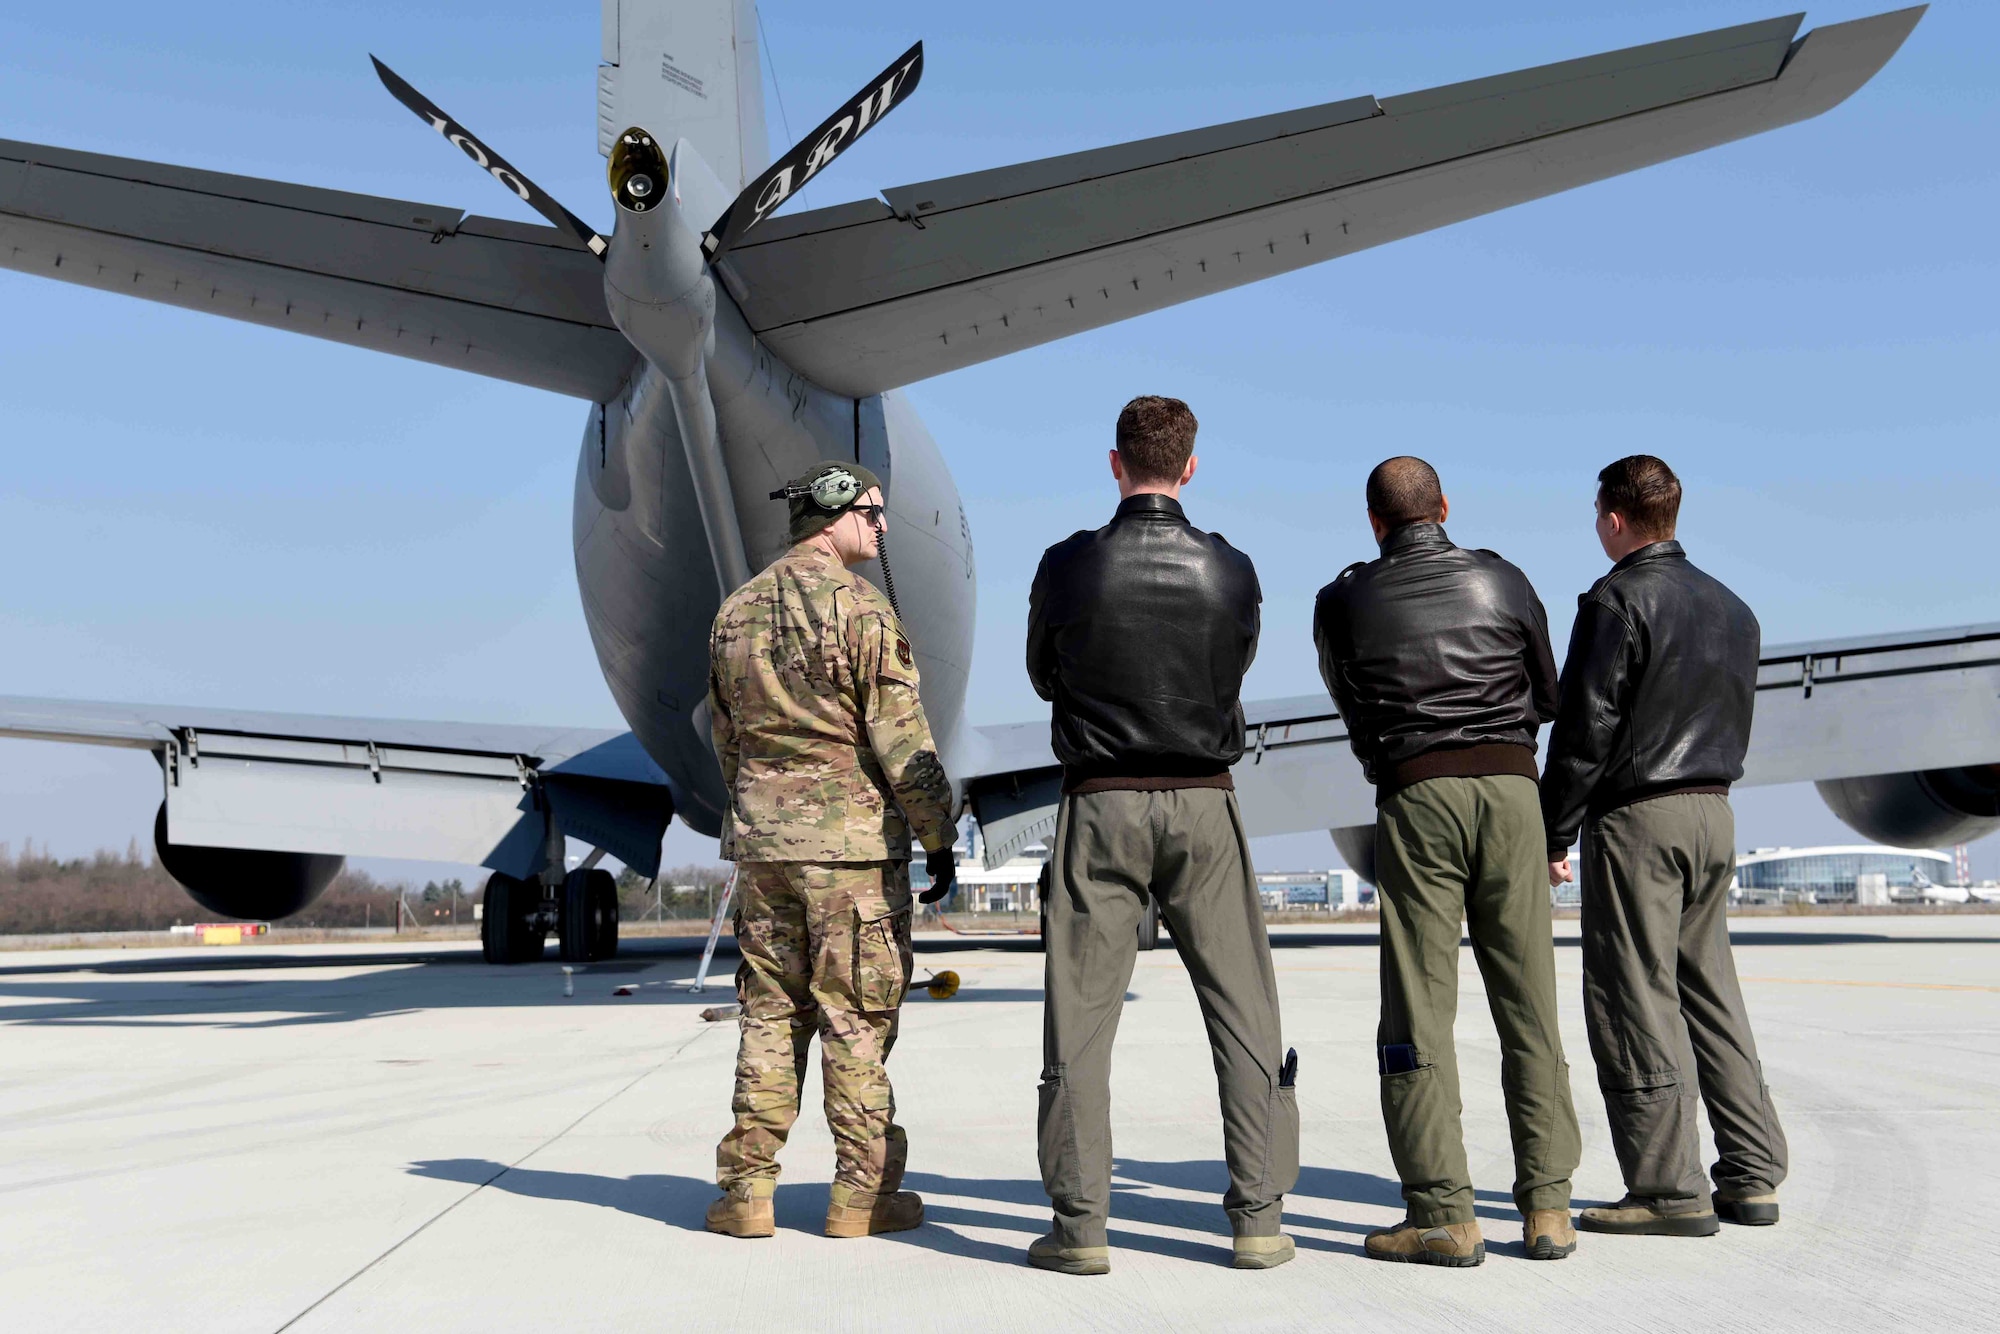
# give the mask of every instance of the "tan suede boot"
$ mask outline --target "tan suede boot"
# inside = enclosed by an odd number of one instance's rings
[[[1582,1230],[1612,1234],[1700,1237],[1713,1235],[1720,1230],[1720,1223],[1713,1208],[1686,1212],[1664,1213],[1647,1202],[1628,1196],[1613,1205],[1583,1209],[1578,1217],[1577,1226]]]
[[[1567,1208],[1531,1210],[1524,1217],[1524,1250],[1527,1258],[1535,1260],[1560,1260],[1572,1254],[1577,1248],[1577,1237]]]
[[[1054,1272],[1082,1276],[1108,1274],[1110,1269],[1108,1246],[1084,1247],[1064,1247],[1056,1233],[1052,1232],[1031,1243],[1028,1252],[1028,1261],[1031,1266]]]
[[[775,1233],[774,1200],[775,1179],[756,1178],[733,1183],[718,1200],[710,1205],[706,1211],[705,1226],[708,1231],[744,1239],[772,1237]]]
[[[1776,1192],[1732,1197],[1716,1190],[1711,1199],[1716,1213],[1723,1219],[1740,1225],[1755,1226],[1767,1226],[1776,1224],[1780,1218],[1778,1198]]]
[[[898,1191],[891,1193],[859,1192],[844,1183],[834,1182],[831,1188],[824,1232],[829,1237],[850,1238],[915,1229],[924,1222],[924,1207],[921,1197],[914,1192]]]
[[[1485,1249],[1478,1221],[1423,1227],[1405,1219],[1402,1223],[1368,1233],[1363,1247],[1368,1258],[1394,1262],[1426,1264],[1448,1267],[1474,1267],[1484,1262]]]
[[[1240,1236],[1233,1238],[1233,1267],[1239,1269],[1268,1269],[1277,1267],[1294,1259],[1296,1254],[1295,1242],[1288,1236],[1280,1234],[1271,1236]]]

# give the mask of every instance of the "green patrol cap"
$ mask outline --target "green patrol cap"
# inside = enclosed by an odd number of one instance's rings
[[[879,479],[869,470],[856,463],[837,461],[823,461],[779,490],[770,493],[770,500],[788,500],[790,509],[789,538],[795,544],[813,536],[827,527],[870,490],[880,487]]]

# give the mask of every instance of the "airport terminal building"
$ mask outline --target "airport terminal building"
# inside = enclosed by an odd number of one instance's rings
[[[1757,848],[1739,856],[1732,900],[1745,904],[1816,903],[1880,904],[1921,900],[1933,888],[1955,882],[1953,856],[1938,850],[1896,848],[1874,845],[1847,845],[1798,848]]]

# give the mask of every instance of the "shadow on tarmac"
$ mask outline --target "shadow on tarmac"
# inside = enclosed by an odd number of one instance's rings
[[[572,980],[575,995],[565,997],[560,964],[548,963],[475,971],[450,966],[454,961],[417,961],[394,955],[387,961],[397,966],[341,977],[315,977],[294,972],[263,978],[211,978],[162,976],[153,968],[130,980],[97,980],[74,969],[59,977],[37,976],[40,970],[0,971],[0,1025],[271,1028],[340,1023],[437,1009],[665,1005],[706,1007],[732,1003],[736,996],[728,967],[717,968],[704,992],[690,995],[683,984],[693,967],[665,969],[666,977],[644,978],[652,962],[618,960],[578,966]],[[356,967],[351,959],[317,960],[313,967]],[[635,987],[635,995],[615,998],[613,989],[624,984]]]
[[[1359,1204],[1398,1211],[1404,1206],[1399,1181],[1371,1173],[1303,1165],[1296,1186],[1286,1198],[1284,1218],[1298,1248],[1364,1254],[1361,1244],[1338,1242],[1293,1231],[1295,1227],[1336,1231],[1363,1237],[1375,1227],[1327,1217],[1314,1208],[1315,1203]],[[1217,1203],[1207,1207],[1219,1214],[1221,1197],[1228,1184],[1227,1166],[1220,1160],[1156,1162],[1118,1158],[1115,1176],[1172,1189],[1210,1193]],[[1481,1222],[1488,1252],[1525,1257],[1525,1245],[1515,1230],[1522,1221],[1511,1192],[1475,1189],[1475,1216]],[[1611,1202],[1607,1200],[1581,1198],[1573,1200],[1572,1210]],[[1114,1196],[1113,1213],[1119,1213],[1129,1196]],[[1493,1224],[1511,1225],[1495,1235]],[[1114,1190],[1122,1189],[1114,1178]],[[1502,1239],[1511,1232],[1514,1240]]]
[[[721,941],[708,989],[696,996],[683,989],[704,942],[695,937],[629,940],[616,959],[575,967],[575,996],[563,997],[561,967],[552,953],[542,962],[501,968],[485,966],[477,949],[422,949],[339,954],[267,953],[263,946],[216,954],[189,953],[77,963],[0,964],[0,998],[14,1002],[0,1009],[0,1025],[88,1026],[133,1024],[260,1028],[336,1023],[443,1008],[662,1004],[712,1006],[733,1001],[734,941]],[[1873,944],[1976,946],[2000,944],[2000,937],[1899,937],[1876,933],[1752,930],[1732,933],[1736,946],[1864,945]],[[919,986],[911,994],[912,1005],[1040,1001],[1040,987],[969,987],[947,1001],[931,1000]],[[1285,933],[1272,937],[1274,950],[1325,946],[1376,947],[1377,933]],[[918,956],[995,948],[991,941],[919,939]],[[310,970],[359,968],[374,970],[337,979],[306,975]],[[1037,938],[1005,938],[1009,952],[1039,951]],[[254,970],[276,974],[258,978],[213,978],[214,974]],[[613,997],[612,990],[623,983],[635,988],[633,997]],[[1557,946],[1575,948],[1578,937],[1558,937]]]
[[[2000,937],[1928,936],[1899,936],[1861,931],[1813,932],[1776,929],[1732,929],[1731,942],[1736,947],[1883,944],[1926,945],[2000,945]],[[918,955],[983,951],[1038,954],[1043,950],[1038,936],[996,935],[992,936],[922,936],[915,941]],[[1380,943],[1380,931],[1284,931],[1270,935],[1271,949],[1278,950],[1342,947],[1376,949]],[[1580,936],[1557,936],[1556,948],[1581,948]],[[1159,948],[1164,951],[1176,948],[1170,934],[1163,931]],[[1469,937],[1461,937],[1461,947],[1470,948]]]
[[[1223,1266],[1231,1260],[1221,1200],[1228,1172],[1222,1160],[1155,1162],[1121,1158],[1115,1161],[1109,1239],[1113,1247]],[[1048,1200],[1040,1181],[1032,1178],[962,1178],[912,1171],[903,1183],[926,1196],[926,1226],[883,1238],[942,1253],[1012,1266],[1024,1265],[1027,1242],[1046,1233]],[[416,1161],[407,1169],[415,1176],[492,1188],[535,1199],[568,1201],[616,1210],[684,1231],[703,1231],[703,1212],[718,1192],[710,1181],[665,1173],[621,1177],[506,1166],[485,1158]],[[1363,1255],[1362,1238],[1371,1226],[1328,1216],[1315,1204],[1357,1204],[1394,1210],[1402,1205],[1398,1182],[1370,1173],[1306,1166],[1286,1204],[1286,1226],[1301,1249]],[[773,1198],[779,1227],[817,1234],[823,1225],[828,1188],[815,1184],[779,1185]],[[1476,1213],[1484,1223],[1517,1223],[1519,1217],[1507,1192],[1477,1191]],[[1209,1241],[1129,1230],[1120,1222],[1208,1235]],[[961,1228],[1017,1232],[1021,1240],[1010,1244],[967,1235]],[[1152,1186],[1206,1195],[1203,1200],[1188,1200],[1147,1193]],[[1520,1255],[1522,1244],[1488,1237],[1489,1251]],[[1012,1207],[1007,1212],[950,1202],[967,1198]],[[1351,1241],[1312,1235],[1326,1230],[1350,1235]]]
[[[513,1168],[483,1158],[417,1161],[408,1169],[413,1175],[503,1190],[529,1198],[570,1201],[614,1209],[684,1231],[703,1231],[703,1212],[718,1193],[713,1182],[675,1175],[647,1174],[624,1177]],[[885,1234],[883,1239],[942,1253],[1012,1266],[1025,1266],[1027,1243],[1049,1230],[1044,1213],[1024,1214],[945,1203],[942,1197],[971,1198],[1046,1211],[1048,1200],[1038,1179],[964,1179],[914,1172],[907,1175],[904,1187],[926,1194],[926,1226],[906,1232]],[[1144,1185],[1116,1182],[1110,1242],[1114,1247],[1227,1266],[1231,1256],[1217,1203],[1197,1203],[1139,1194]],[[823,1228],[828,1192],[825,1184],[779,1185],[773,1197],[778,1227],[816,1234]],[[1117,1226],[1121,1219],[1201,1233],[1218,1233],[1213,1242],[1128,1231]],[[1019,1243],[1005,1244],[965,1235],[958,1227],[1017,1231]],[[1316,1242],[1323,1249],[1360,1249]]]
[[[224,947],[217,953],[181,953],[79,963],[55,962],[0,966],[0,978],[57,974],[116,975],[342,967],[372,967],[409,965],[486,967],[479,949],[471,945],[445,949],[414,947],[390,950],[296,954],[282,952],[282,947],[252,946]],[[622,941],[617,958],[579,968],[597,972],[637,971],[677,957],[698,958],[704,946],[704,937],[643,937]],[[733,939],[725,936],[718,944],[717,959],[737,955]],[[541,964],[560,964],[552,942]],[[534,964],[508,966],[507,971],[534,968]]]

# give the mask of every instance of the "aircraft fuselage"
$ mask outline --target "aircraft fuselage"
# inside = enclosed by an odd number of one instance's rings
[[[724,806],[720,774],[709,740],[706,707],[709,629],[721,597],[689,461],[670,396],[667,374],[650,361],[641,361],[619,397],[594,407],[583,431],[574,499],[573,542],[582,605],[599,662],[618,706],[643,746],[671,777],[678,813],[698,832],[716,834]],[[887,551],[907,632],[919,659],[924,702],[948,772],[977,740],[963,719],[977,598],[972,541],[955,482],[928,430],[901,393],[855,399],[830,392],[794,373],[756,339],[726,296],[718,295],[707,377],[749,568],[758,571],[787,549],[787,508],[768,493],[823,458],[855,459],[885,479],[888,510]],[[872,561],[861,573],[879,586],[881,571]]]

